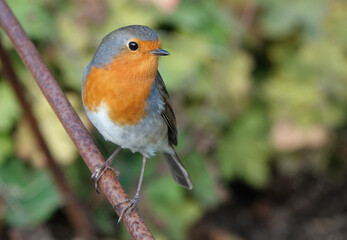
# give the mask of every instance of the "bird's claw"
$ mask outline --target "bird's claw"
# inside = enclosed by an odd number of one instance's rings
[[[130,214],[137,206],[139,200],[138,196],[134,195],[136,196],[132,199],[125,199],[114,205],[114,208],[126,202],[128,202],[128,203],[122,210],[117,223],[119,224],[120,223],[122,219],[125,214]]]
[[[112,162],[106,161],[99,167],[96,170],[92,175],[91,178],[93,182],[94,180],[94,186],[97,193],[100,193],[99,189],[99,185],[98,182],[104,173],[109,169],[113,171],[117,177],[119,176],[119,172],[112,167]]]

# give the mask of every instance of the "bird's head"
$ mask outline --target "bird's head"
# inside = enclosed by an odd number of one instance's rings
[[[142,63],[140,61],[149,61],[158,62],[158,56],[165,56],[171,54],[161,48],[161,41],[157,33],[148,27],[139,25],[131,25],[116,30],[108,34],[103,40],[97,50],[93,59],[93,66],[101,67],[106,64],[110,64],[114,59],[120,59],[124,62]]]

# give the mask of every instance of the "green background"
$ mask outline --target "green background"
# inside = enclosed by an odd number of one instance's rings
[[[220,0],[166,0],[108,1],[86,0],[71,1],[37,0],[12,0],[8,3],[39,51],[60,85],[91,132],[104,155],[109,156],[116,147],[106,143],[88,121],[81,105],[80,88],[83,72],[101,40],[108,33],[122,26],[133,24],[146,25],[156,30],[161,38],[163,48],[172,54],[160,59],[159,68],[170,94],[178,123],[179,143],[177,150],[190,174],[194,185],[193,190],[189,191],[179,186],[172,180],[162,156],[148,160],[139,206],[140,212],[157,239],[192,239],[191,229],[208,213],[230,203],[235,195],[232,185],[240,182],[255,191],[265,191],[278,175],[296,182],[308,174],[316,179],[327,179],[343,184],[346,171],[346,144],[347,74],[347,2],[340,0],[266,0],[262,1]],[[0,74],[0,234],[6,235],[9,229],[33,228],[55,223],[63,206],[58,192],[44,167],[44,156],[37,145],[9,83]],[[26,89],[26,95],[40,124],[41,130],[52,152],[63,168],[69,182],[90,214],[99,239],[130,239],[124,227],[116,224],[117,217],[104,197],[95,193],[89,171],[42,96],[33,79],[20,60],[10,42],[1,31],[1,40],[9,52],[17,73]],[[135,192],[141,165],[141,156],[122,149],[114,164],[120,172],[120,181],[130,196]],[[208,239],[251,239],[236,230],[229,230],[222,236]]]

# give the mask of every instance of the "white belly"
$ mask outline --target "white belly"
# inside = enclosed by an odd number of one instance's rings
[[[164,120],[158,112],[153,111],[148,113],[144,119],[134,125],[125,125],[121,126],[114,123],[109,117],[107,112],[108,110],[105,104],[101,103],[97,111],[93,112],[86,110],[88,116],[91,121],[105,139],[114,143],[124,148],[127,148],[134,152],[139,152],[148,157],[153,156],[156,151],[171,153],[172,149],[168,146],[168,129]]]

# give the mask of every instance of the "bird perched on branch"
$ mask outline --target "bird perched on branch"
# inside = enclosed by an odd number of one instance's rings
[[[133,199],[126,199],[118,204],[128,202],[120,216],[120,220],[126,211],[131,212],[136,206],[138,202],[146,161],[157,152],[162,152],[168,164],[174,180],[179,184],[192,190],[192,184],[188,174],[174,148],[177,143],[177,136],[176,121],[168,93],[162,78],[157,69],[159,56],[166,56],[170,54],[161,48],[161,41],[157,33],[148,27],[139,25],[131,25],[116,30],[108,34],[101,42],[92,60],[87,67],[84,73],[82,85],[82,98],[85,110],[90,120],[105,139],[119,146],[106,162],[95,171],[92,176],[97,190],[98,181],[107,169],[112,169],[112,161],[122,147],[132,151],[141,153],[143,157],[142,169],[136,193]]]

